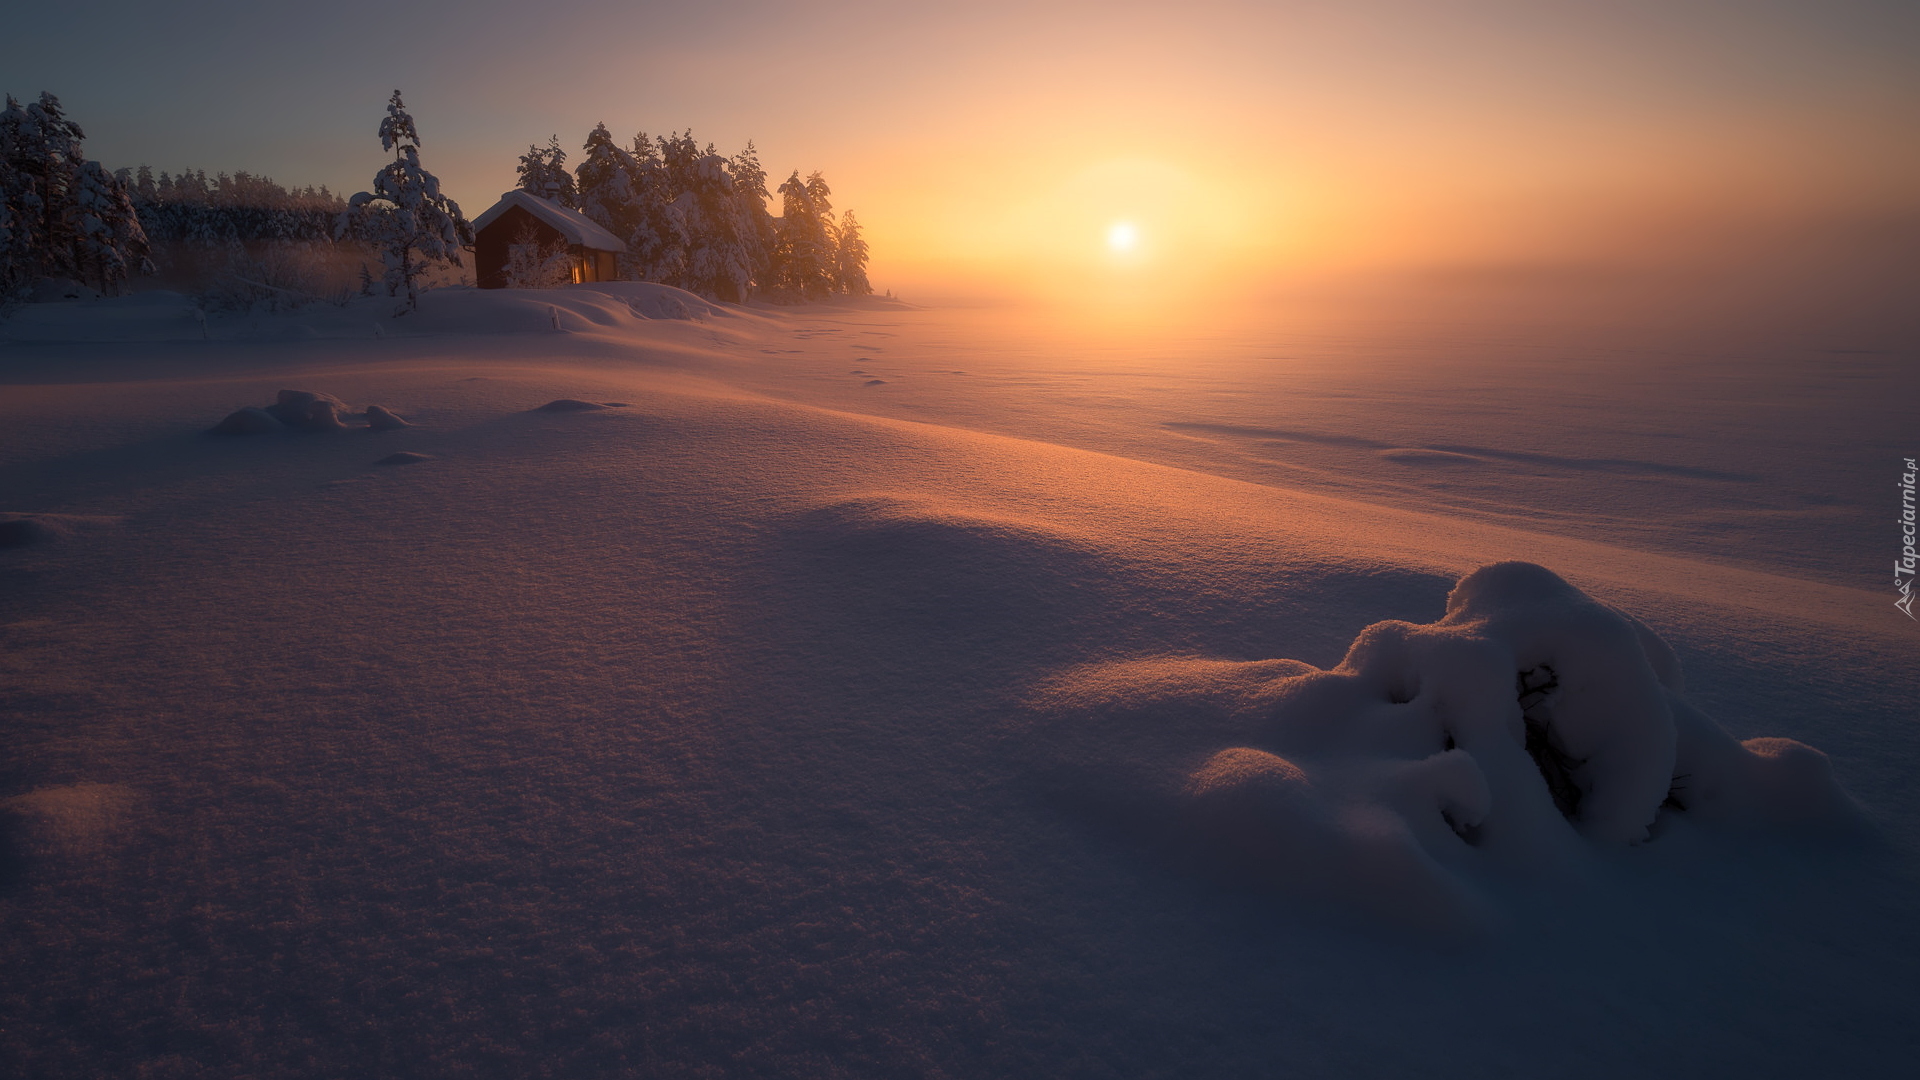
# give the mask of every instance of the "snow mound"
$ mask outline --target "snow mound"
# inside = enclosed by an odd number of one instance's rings
[[[349,426],[343,418],[364,416],[366,423],[363,430],[386,431],[411,426],[402,417],[379,405],[368,405],[363,413],[356,413],[340,399],[327,394],[298,390],[280,390],[274,404],[263,407],[244,407],[230,414],[209,430],[212,435],[256,435],[289,429],[320,432],[346,430]]]
[[[1089,798],[1088,807],[1158,833],[1235,877],[1366,911],[1396,923],[1453,931],[1485,926],[1496,911],[1500,882],[1561,877],[1607,851],[1651,841],[1681,818],[1713,827],[1803,827],[1849,833],[1864,827],[1858,809],[1833,778],[1825,754],[1787,738],[1737,740],[1686,701],[1680,665],[1664,642],[1636,619],[1598,603],[1541,566],[1511,561],[1481,568],[1457,582],[1437,623],[1381,622],[1362,630],[1339,665],[1327,671],[1289,660],[1244,662],[1181,658],[1092,665],[1043,685],[1033,700],[1042,720],[1033,727],[1067,787]]]
[[[388,331],[399,334],[537,333],[635,331],[654,321],[700,321],[743,318],[744,313],[670,286],[641,282],[601,282],[538,290],[450,288],[432,290],[421,296],[418,310],[387,322]]]
[[[298,390],[280,390],[275,405],[266,407],[265,411],[288,427],[301,430],[318,431],[342,430],[346,425],[338,418],[349,410],[343,401],[330,395]]]
[[[248,406],[231,413],[211,429],[209,433],[224,435],[246,435],[261,434],[285,429],[285,425],[268,408]]]
[[[1094,608],[1112,567],[1097,543],[1051,525],[978,509],[947,499],[895,492],[871,492],[820,503],[787,519],[780,535],[794,592],[810,620],[831,614],[892,660],[919,666],[930,656],[984,658],[1018,641],[1027,660],[1071,647]]]
[[[66,538],[85,530],[117,525],[122,518],[109,515],[85,515],[0,512],[0,549],[28,547]]]
[[[130,790],[117,784],[85,783],[44,788],[0,802],[0,826],[11,855],[31,858],[86,857],[100,854],[127,828],[135,800]]]
[[[413,464],[433,460],[432,455],[409,451],[399,451],[377,460],[374,464],[381,466],[389,466]]]
[[[1002,515],[985,514],[938,499],[886,492],[854,496],[818,505],[792,521],[789,534],[811,549],[847,563],[863,575],[906,590],[947,575],[1031,576],[1035,583],[1047,577],[1062,577],[1058,568],[1090,558],[1093,554],[1082,542],[1053,527]]]
[[[369,428],[376,431],[394,430],[410,426],[409,422],[397,414],[379,405],[369,405],[366,410]]]
[[[564,398],[551,401],[530,411],[557,413],[595,411],[601,411],[613,406],[606,404],[571,398]]]

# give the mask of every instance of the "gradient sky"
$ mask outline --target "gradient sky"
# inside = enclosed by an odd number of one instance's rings
[[[554,132],[573,150],[598,120],[621,136],[687,127],[729,153],[754,138],[771,174],[820,169],[867,226],[880,288],[1124,292],[1127,283],[1312,282],[1377,271],[1477,280],[1583,281],[1631,266],[1824,244],[1873,246],[1920,218],[1920,7],[1907,0],[1733,0],[1642,2],[1085,3],[626,3],[589,0],[288,6],[236,2],[106,3],[18,11],[0,45],[0,88],[20,97],[51,89],[89,133],[88,153],[109,165],[245,170],[347,192],[363,189],[383,158],[374,134],[388,91],[401,87],[423,135],[423,161],[473,216],[512,184],[515,155]],[[1115,220],[1137,224],[1141,248],[1116,256],[1103,241]]]

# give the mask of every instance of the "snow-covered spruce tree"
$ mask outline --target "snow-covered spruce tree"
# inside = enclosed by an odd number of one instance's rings
[[[75,264],[85,278],[112,295],[131,272],[152,273],[154,268],[148,256],[149,242],[136,212],[125,169],[119,174],[109,173],[99,162],[88,160],[81,166],[70,216],[76,236]]]
[[[583,148],[585,155],[576,171],[578,208],[585,216],[628,243],[631,252],[634,246],[634,236],[644,217],[640,202],[638,179],[641,169],[634,157],[616,143],[604,123],[599,123],[589,135]],[[631,279],[644,277],[630,253],[617,256],[620,277]]]
[[[25,259],[24,245],[16,246],[13,210],[4,198],[0,198],[0,305],[4,305],[17,291],[19,282],[24,275],[23,266]],[[0,163],[0,188],[3,188],[8,179],[4,165]]]
[[[777,240],[775,221],[766,206],[770,196],[766,186],[766,174],[758,159],[757,150],[750,139],[746,147],[729,162],[738,214],[744,224],[744,234],[751,277],[748,296],[743,296],[742,301],[770,288],[773,282],[772,256]]]
[[[565,167],[566,155],[557,135],[552,135],[546,148],[530,144],[528,152],[520,157],[517,168],[521,189],[569,208],[579,208],[575,178]]]
[[[10,94],[0,115],[0,153],[7,165],[5,197],[10,211],[12,240],[20,255],[15,287],[30,285],[35,278],[46,276],[73,278],[79,273],[74,256],[75,236],[69,214],[83,161],[80,149],[84,135],[78,124],[66,119],[57,98],[43,91],[38,101],[23,107]]]
[[[635,164],[634,189],[638,220],[631,235],[624,237],[629,247],[626,275],[636,279],[677,285],[684,272],[689,238],[682,208],[675,203],[665,164],[658,149],[643,131],[634,136],[630,155]]]
[[[669,190],[685,231],[685,254],[677,280],[668,282],[710,299],[744,300],[752,279],[747,222],[736,199],[728,163],[709,145],[703,152],[688,131],[660,141]]]
[[[843,294],[857,296],[870,295],[873,291],[866,274],[866,265],[869,259],[868,245],[861,235],[861,227],[851,209],[842,213],[838,226],[838,241],[835,254],[835,284],[837,291]]]
[[[472,242],[472,230],[455,202],[441,193],[439,181],[419,163],[420,140],[412,117],[406,112],[400,91],[394,90],[378,132],[383,147],[396,155],[374,178],[373,191],[355,193],[336,225],[336,238],[351,231],[379,248],[386,269],[385,284],[390,296],[405,294],[409,311],[416,307],[420,279],[438,261],[460,266],[459,248]]]
[[[4,147],[0,147],[0,304],[4,304],[18,292],[25,279],[30,252],[26,240],[25,225],[13,209],[14,194],[17,178],[6,158]]]
[[[82,155],[83,132],[77,123],[67,119],[57,98],[44,91],[36,102],[23,107],[9,95],[0,116],[0,201],[4,206],[6,235],[0,250],[0,289],[11,293],[44,276],[84,279],[107,293],[115,291],[130,271],[152,272],[146,257],[146,240],[123,180]]]
[[[777,296],[788,302],[823,299],[835,292],[836,247],[830,205],[827,201],[830,192],[820,173],[815,172],[804,183],[796,170],[779,188],[783,208],[774,255],[774,272]]]

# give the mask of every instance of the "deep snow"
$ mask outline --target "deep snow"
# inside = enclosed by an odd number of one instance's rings
[[[1681,355],[1563,344],[1296,333],[1227,322],[1163,341],[881,303],[743,311],[645,285],[523,293],[435,292],[398,320],[379,305],[197,320],[164,298],[35,307],[0,328],[0,525],[0,688],[7,729],[2,1053],[28,1075],[570,1075],[1793,1076],[1896,1074],[1914,1052],[1917,633],[1884,588],[1905,422],[1901,357],[1824,353]],[[287,389],[313,393],[344,428],[209,436],[206,429]],[[369,428],[376,403],[407,426]]]

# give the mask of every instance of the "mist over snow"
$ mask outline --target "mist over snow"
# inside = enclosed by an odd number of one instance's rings
[[[1586,344],[1290,330],[1197,309],[1179,337],[861,298],[786,308],[719,304],[664,285],[622,283],[541,290],[430,289],[401,317],[388,299],[213,314],[172,293],[25,305],[0,330],[0,690],[0,1059],[18,1076],[1722,1076],[1899,1075],[1915,1053],[1920,631],[1892,605],[1901,464],[1912,452],[1904,354],[1775,350],[1663,354]]]

